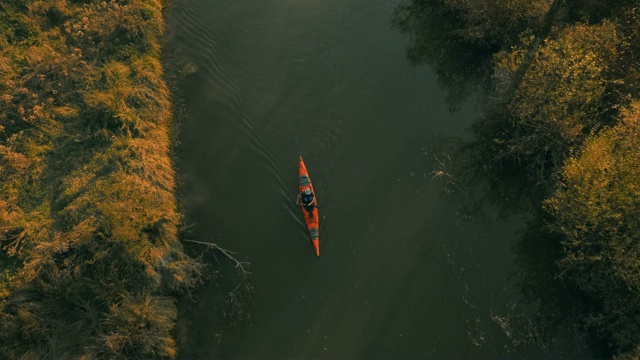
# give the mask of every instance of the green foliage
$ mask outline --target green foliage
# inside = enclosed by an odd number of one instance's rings
[[[584,326],[590,331],[610,341],[610,345],[618,354],[636,351],[640,340],[640,257],[640,221],[637,215],[640,211],[640,168],[637,163],[640,153],[640,102],[636,101],[631,109],[625,111],[621,122],[612,128],[604,130],[586,142],[583,150],[568,161],[562,172],[562,186],[546,204],[548,211],[555,217],[550,228],[562,235],[563,257],[559,262],[561,277],[583,292],[594,304],[583,318]]]
[[[611,101],[618,104],[627,104],[629,98],[635,97],[640,91],[640,67],[636,65],[640,63],[640,7],[636,7],[621,9],[622,14],[617,18],[621,35],[624,41],[621,51],[621,55],[616,63],[610,66],[608,70],[612,79],[621,79],[615,83],[613,90],[614,97]]]
[[[39,28],[24,14],[13,12],[5,6],[0,6],[0,10],[6,10],[4,11],[0,11],[0,32],[3,36],[6,42],[10,45],[22,45],[32,43],[34,43],[39,34]]]
[[[490,195],[481,195],[481,199],[496,199],[499,204],[532,210],[536,217],[518,246],[518,261],[521,267],[520,286],[527,300],[540,305],[539,320],[548,335],[558,327],[578,329],[577,338],[586,338],[595,356],[625,359],[640,358],[640,232],[637,214],[640,210],[640,173],[638,163],[640,145],[638,91],[640,87],[640,6],[633,0],[600,1],[590,0],[567,1],[433,0],[415,0],[399,6],[394,21],[395,26],[411,36],[408,56],[415,64],[425,63],[433,66],[442,84],[460,94],[469,89],[464,82],[477,76],[486,82],[490,71],[493,88],[492,100],[472,128],[474,139],[460,148],[463,159],[459,161],[466,174],[453,176],[457,179],[474,178],[467,189],[489,189]],[[455,65],[465,56],[457,56],[465,46],[475,53],[493,55],[492,61],[476,67]]]
[[[631,7],[637,6],[637,2],[633,0],[611,0],[607,1],[591,0],[573,0],[571,1],[566,1],[567,8],[566,21],[569,22],[583,22],[586,20],[592,23],[598,23],[606,19],[612,19],[624,14]]]
[[[549,0],[518,1],[510,0],[441,0],[447,7],[459,13],[463,20],[463,25],[458,31],[460,37],[472,43],[484,43],[502,46],[509,46],[518,42],[517,35],[529,29],[536,29],[541,26],[545,15],[549,10],[553,2]]]
[[[409,36],[409,47],[407,51],[407,58],[413,65],[428,64],[434,69],[440,85],[448,91],[447,99],[451,109],[456,109],[475,89],[488,87],[490,74],[490,63],[492,54],[505,47],[517,44],[519,33],[541,22],[551,2],[547,0],[526,1],[484,0],[415,0],[408,3],[400,4],[395,11],[391,25]]]
[[[506,107],[489,110],[481,121],[474,126],[474,132],[479,139],[479,146],[489,148],[478,153],[483,157],[482,162],[493,168],[510,169],[525,183],[525,187],[541,187],[540,191],[545,192],[553,187],[553,176],[563,163],[570,151],[580,145],[588,135],[602,124],[607,122],[606,117],[613,109],[604,107],[603,100],[607,94],[607,89],[614,80],[607,77],[607,67],[616,62],[622,41],[615,24],[607,22],[599,25],[578,25],[567,28],[559,32],[556,39],[548,39],[539,49],[525,76]],[[524,35],[521,46],[495,54],[496,72],[508,83],[518,70],[533,38]],[[501,90],[498,86],[498,96]]]

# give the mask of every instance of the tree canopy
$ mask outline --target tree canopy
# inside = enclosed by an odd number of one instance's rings
[[[623,111],[621,121],[616,125],[600,132],[586,141],[584,147],[568,160],[561,173],[561,186],[552,198],[546,202],[546,209],[554,216],[549,228],[562,235],[563,257],[559,260],[560,278],[580,290],[591,302],[583,324],[588,330],[608,339],[615,352],[635,357],[640,356],[640,236],[640,165],[640,101],[635,101],[631,106]]]
[[[639,116],[640,5],[634,0],[599,1],[589,0],[576,1],[414,0],[399,7],[393,22],[400,30],[410,35],[407,56],[414,63],[432,65],[442,83],[452,94],[469,92],[468,80],[483,84],[488,99],[482,107],[482,115],[472,127],[473,140],[461,146],[458,155],[462,175],[456,174],[457,178],[488,185],[490,197],[505,205],[522,204],[533,213],[534,221],[517,247],[519,262],[526,273],[521,275],[521,286],[526,299],[539,304],[546,325],[580,329],[579,336],[587,338],[597,357],[640,358],[640,222],[637,215],[640,211]],[[455,57],[465,49],[480,56]]]

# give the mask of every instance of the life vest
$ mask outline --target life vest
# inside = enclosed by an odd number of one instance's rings
[[[303,193],[301,198],[303,203],[303,204],[308,205],[313,201],[314,197],[313,193],[308,195]]]

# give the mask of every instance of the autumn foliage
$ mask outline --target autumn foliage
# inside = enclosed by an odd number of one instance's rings
[[[589,301],[590,306],[585,310],[586,314],[581,325],[602,338],[606,339],[613,352],[629,358],[637,358],[640,354],[640,260],[640,220],[638,216],[640,209],[640,102],[636,100],[621,112],[620,120],[615,126],[607,128],[587,140],[578,155],[570,158],[564,166],[560,177],[561,185],[552,198],[546,201],[546,208],[555,217],[550,226],[553,231],[561,235],[563,252],[559,262],[560,278],[578,289]]]
[[[176,351],[173,329],[177,313],[173,296],[196,286],[201,266],[184,254],[176,231],[181,218],[176,210],[174,174],[169,154],[172,115],[170,97],[159,60],[163,30],[162,5],[159,0],[84,1],[28,0],[0,2],[0,353],[9,358],[67,358],[94,359],[175,358]]]
[[[399,5],[393,24],[410,38],[407,58],[415,64],[424,63],[432,66],[441,84],[453,95],[466,95],[470,83],[478,83],[488,96],[482,98],[482,114],[471,130],[474,139],[460,147],[457,159],[460,163],[456,178],[467,179],[468,196],[493,200],[509,209],[527,209],[533,216],[532,224],[518,245],[519,279],[524,298],[539,307],[540,333],[552,338],[558,327],[574,331],[574,338],[583,338],[598,358],[635,359],[640,358],[640,208],[640,85],[640,6],[633,0],[598,1],[594,0],[413,0]]]

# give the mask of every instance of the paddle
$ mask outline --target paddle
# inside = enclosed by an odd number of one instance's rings
[[[289,202],[290,206],[300,206],[302,205],[294,202]],[[321,207],[317,205],[313,205],[317,208],[320,209]]]

